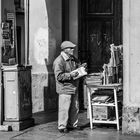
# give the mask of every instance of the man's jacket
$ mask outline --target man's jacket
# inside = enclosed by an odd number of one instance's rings
[[[73,79],[70,74],[70,72],[76,69],[80,64],[78,60],[74,57],[69,58],[64,52],[61,52],[61,53],[55,60],[53,64],[54,74],[55,74],[56,86],[56,92],[59,94],[75,94],[77,90],[78,86],[78,80],[73,80]]]

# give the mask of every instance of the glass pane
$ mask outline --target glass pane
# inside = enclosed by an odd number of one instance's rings
[[[15,28],[16,30],[15,24],[16,20],[15,9],[14,1],[12,0],[3,0],[2,3],[2,14],[3,12],[2,17],[2,63],[6,65],[16,64],[17,60],[16,62],[16,51],[15,34]]]
[[[109,14],[113,13],[113,0],[88,0],[88,13],[94,13],[92,14],[101,13],[101,14],[106,13],[104,14],[109,13]]]
[[[108,63],[109,62],[110,54],[110,45],[112,42],[112,21],[103,21],[99,20],[94,22],[89,22],[88,25],[88,32],[89,38],[88,47],[88,51],[89,60],[88,62],[89,70],[90,74],[92,72],[98,72],[102,71],[102,67],[104,63]]]

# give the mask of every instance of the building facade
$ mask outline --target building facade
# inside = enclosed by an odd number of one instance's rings
[[[12,42],[17,49],[12,48],[12,59],[9,60],[10,56],[3,57],[3,53],[7,48],[1,49],[1,62],[4,63],[26,65],[32,65],[32,74],[31,72],[32,82],[32,111],[33,113],[57,108],[57,95],[55,92],[54,78],[53,74],[52,65],[53,61],[60,51],[60,45],[63,40],[70,40],[78,45],[77,49],[75,53],[83,62],[87,60],[92,73],[93,71],[100,69],[100,67],[97,68],[94,60],[90,62],[94,57],[94,53],[89,53],[96,51],[99,57],[102,54],[98,53],[104,50],[98,48],[103,46],[103,44],[107,45],[108,44],[123,45],[123,108],[122,131],[123,133],[132,134],[140,134],[140,114],[139,110],[140,106],[140,85],[140,76],[139,72],[140,68],[139,34],[140,30],[139,23],[140,18],[139,11],[140,2],[136,0],[107,0],[103,2],[102,0],[87,0],[86,2],[83,0],[39,0],[41,1],[33,0],[1,0],[0,15],[1,24],[14,16],[16,22],[14,24],[14,31],[16,28],[16,33],[13,38],[17,41]],[[102,66],[101,57],[97,60],[95,57],[96,62]],[[3,48],[3,36],[0,36],[1,48]],[[1,108],[1,119],[3,115],[2,106]],[[98,47],[95,51],[91,46]],[[83,100],[82,95],[79,100]],[[1,96],[1,101],[5,101],[3,99]],[[93,40],[98,43],[94,44]],[[3,33],[3,29],[1,29],[1,33]],[[80,92],[84,92],[82,88]],[[5,41],[6,39],[6,34],[5,35]],[[107,53],[103,54],[106,56]]]

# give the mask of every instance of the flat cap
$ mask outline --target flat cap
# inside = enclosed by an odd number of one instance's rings
[[[64,41],[63,43],[62,41],[61,48],[62,50],[68,48],[72,48],[76,47],[76,45],[69,41]]]

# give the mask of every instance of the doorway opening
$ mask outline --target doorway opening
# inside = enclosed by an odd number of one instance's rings
[[[122,55],[122,0],[80,0],[79,3],[79,26],[78,37],[79,47],[78,54],[79,58],[82,63],[87,62],[88,68],[88,78],[93,81],[91,82],[97,82],[97,84],[115,83],[122,83],[123,75],[123,68],[122,64],[123,60]],[[119,59],[111,68],[109,72],[111,72],[110,77],[106,80],[104,75],[103,78],[105,79],[100,79],[102,83],[99,83],[99,79],[95,79],[95,75],[93,74],[103,74],[105,70],[105,68],[112,62],[110,61],[115,59],[113,58],[112,60],[112,52],[116,58],[116,52],[119,53],[115,50],[118,50],[120,54],[117,59]],[[84,78],[84,82],[82,81],[81,80],[80,87],[80,93],[83,92],[83,95],[80,94],[80,99],[81,105],[83,105],[85,109],[86,108],[88,103],[87,102],[87,98],[85,86],[82,87],[83,83],[86,83]]]

